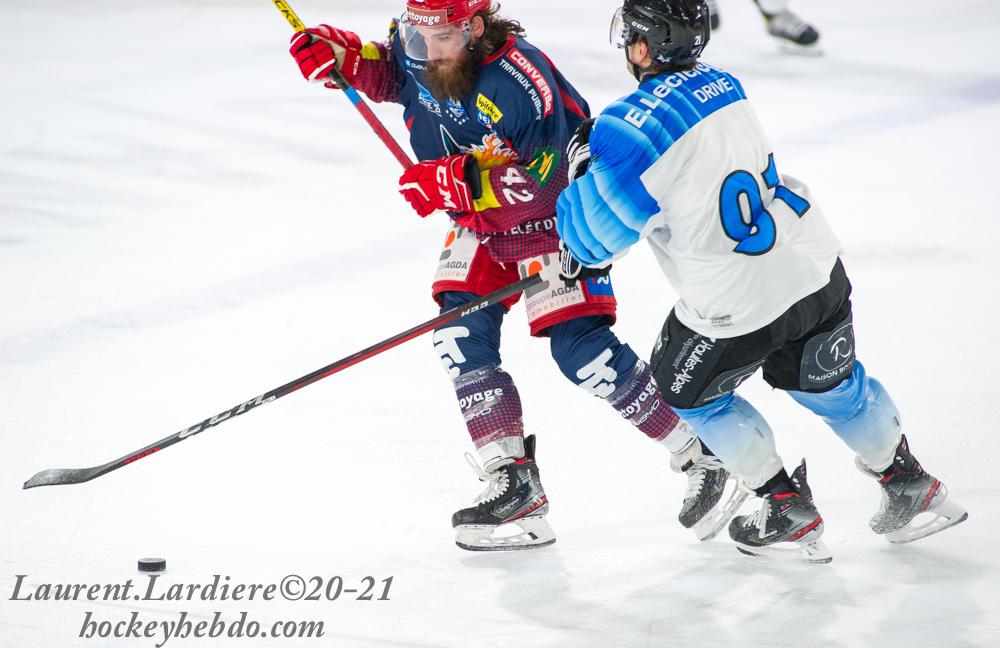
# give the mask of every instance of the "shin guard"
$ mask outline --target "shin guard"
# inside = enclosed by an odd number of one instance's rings
[[[877,472],[885,469],[892,463],[895,451],[901,440],[901,426],[899,413],[890,396],[877,380],[868,378],[862,364],[857,361],[851,376],[829,391],[818,393],[788,391],[789,395],[798,403],[821,417],[833,430],[860,458],[871,469]]]
[[[518,392],[510,376],[496,365],[490,365],[463,374],[454,380],[456,393],[462,413],[484,470],[491,471],[502,465],[524,457],[524,439],[521,403]]]

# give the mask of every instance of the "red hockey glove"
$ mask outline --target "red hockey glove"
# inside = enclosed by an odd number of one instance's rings
[[[458,212],[474,212],[473,202],[480,188],[479,168],[473,156],[459,154],[437,160],[418,163],[406,171],[399,179],[400,187],[399,191],[421,217],[425,217],[437,210],[444,210]]]
[[[320,25],[292,35],[290,53],[296,60],[304,77],[310,81],[326,82],[326,86],[332,88],[337,87],[327,78],[335,65],[339,68],[348,82],[353,84],[362,58],[361,54],[362,44],[359,37],[352,32],[340,30],[326,25]]]

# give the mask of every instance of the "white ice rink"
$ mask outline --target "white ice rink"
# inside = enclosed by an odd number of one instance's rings
[[[793,1],[794,8],[822,29],[825,57],[779,55],[750,0],[721,0],[722,23],[704,57],[740,77],[773,142],[779,168],[808,182],[845,244],[845,263],[853,281],[860,357],[898,403],[914,452],[971,513],[967,523],[912,545],[892,547],[867,529],[879,488],[853,468],[851,453],[822,423],[756,378],[740,390],[768,417],[787,465],[805,455],[834,560],[829,566],[781,565],[739,555],[725,535],[702,545],[675,521],[685,483],[668,469],[668,455],[560,375],[543,340],[529,339],[520,307],[507,318],[503,360],[522,393],[527,430],[539,436],[538,456],[558,542],[541,551],[479,556],[454,547],[449,517],[482,489],[461,455],[470,447],[451,387],[425,336],[149,458],[83,485],[21,490],[21,483],[41,468],[94,466],[134,450],[435,315],[428,289],[446,224],[443,215],[419,220],[395,191],[399,167],[343,97],[304,82],[287,53],[289,28],[268,0],[0,0],[0,648],[161,645],[164,637],[80,639],[84,621],[159,621],[249,618],[268,628],[276,621],[323,621],[323,639],[168,639],[166,646],[466,647],[817,646],[1000,647],[1000,513],[998,415],[1000,224],[1000,5],[994,0]],[[170,567],[157,586],[209,583],[215,573],[235,583],[279,584],[286,575],[343,577],[348,588],[393,577],[388,601],[146,601],[23,601],[45,584],[145,584],[134,563],[145,556],[165,556]],[[504,4],[597,110],[635,85],[605,37],[614,3],[507,0]],[[615,267],[620,336],[646,357],[674,297],[644,245]],[[379,39],[402,0],[291,2],[306,23],[328,22]],[[399,139],[406,135],[396,106],[375,109]]]

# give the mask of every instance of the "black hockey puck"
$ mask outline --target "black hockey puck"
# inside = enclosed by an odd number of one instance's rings
[[[141,572],[161,572],[166,570],[166,560],[161,558],[146,558],[138,560],[138,570]]]

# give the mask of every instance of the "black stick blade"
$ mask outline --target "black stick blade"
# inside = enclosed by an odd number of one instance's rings
[[[99,475],[102,467],[82,469],[51,469],[40,471],[23,484],[23,489],[27,489],[42,486],[76,484],[88,481]]]

